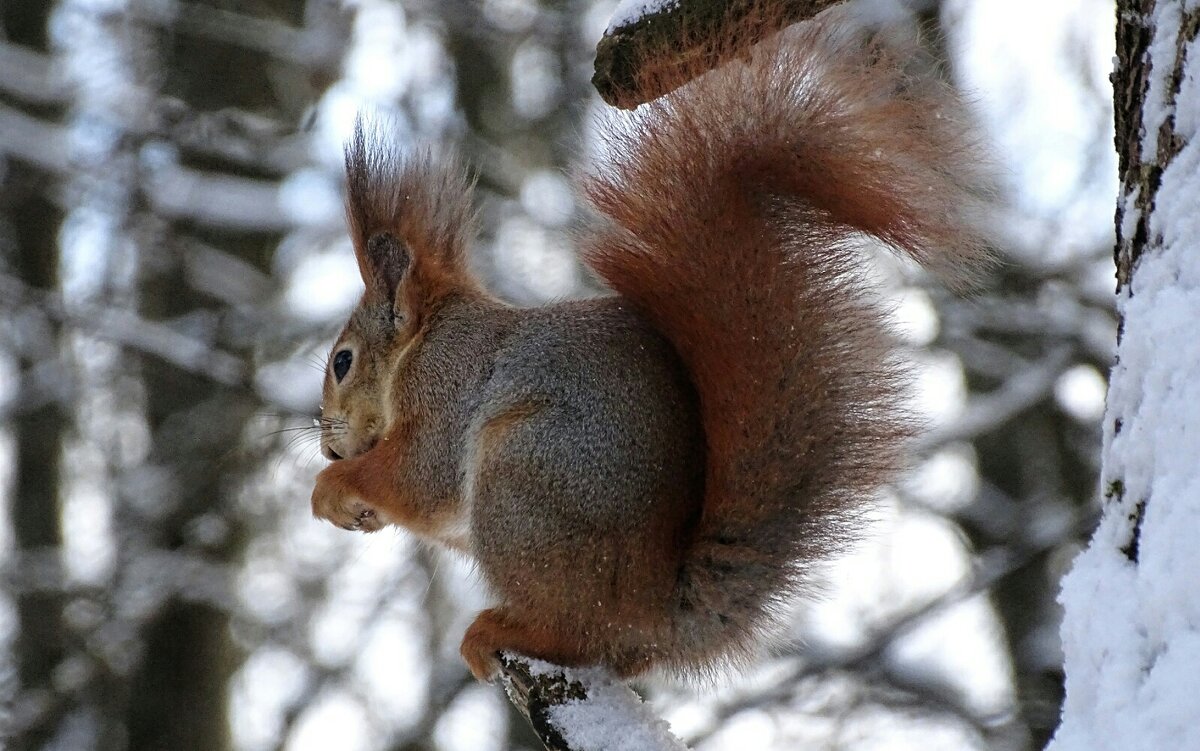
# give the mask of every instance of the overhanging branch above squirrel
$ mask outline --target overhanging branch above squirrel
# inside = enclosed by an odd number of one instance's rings
[[[846,0],[781,0],[765,3],[760,0],[681,0],[650,10],[622,24],[609,28],[597,45],[592,84],[605,102],[618,108],[631,109],[665,94],[728,59],[728,55],[745,51],[764,38],[794,23],[812,18],[824,10]],[[719,44],[712,43],[717,36],[738,35]],[[647,68],[655,68],[653,75],[646,75]]]

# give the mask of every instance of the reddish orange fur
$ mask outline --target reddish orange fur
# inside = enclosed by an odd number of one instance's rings
[[[952,285],[968,284],[991,259],[969,224],[981,183],[978,151],[964,137],[962,116],[951,93],[936,83],[905,80],[892,54],[876,43],[855,40],[835,24],[809,23],[768,41],[748,54],[644,107],[631,120],[606,124],[608,161],[585,182],[586,196],[607,219],[586,239],[584,260],[673,343],[696,385],[708,450],[703,509],[682,573],[694,583],[694,606],[720,613],[735,609],[726,591],[743,587],[741,607],[750,612],[660,657],[660,664],[681,671],[722,659],[738,659],[770,624],[774,601],[804,581],[807,564],[844,547],[871,492],[894,475],[912,425],[901,408],[903,381],[880,310],[862,280],[856,234],[868,233],[934,270]],[[742,570],[747,579],[736,587],[729,576],[712,574],[717,561]]]
[[[582,257],[619,296],[518,311],[491,300],[465,266],[465,251],[472,223],[468,185],[457,168],[434,168],[428,160],[403,161],[359,132],[348,148],[349,222],[367,292],[333,349],[356,355],[344,384],[327,375],[325,448],[344,458],[321,473],[312,499],[315,514],[366,531],[390,521],[471,554],[498,602],[468,629],[461,651],[481,679],[496,670],[495,652],[509,649],[566,664],[603,663],[628,676],[654,668],[691,676],[746,657],[774,621],[777,605],[805,583],[811,564],[848,543],[871,493],[895,475],[912,425],[903,408],[903,378],[879,303],[862,274],[861,239],[872,235],[959,285],[967,282],[989,259],[968,223],[976,202],[977,160],[951,95],[935,84],[907,80],[882,46],[855,40],[834,23],[813,23],[786,33],[643,108],[630,121],[602,123],[607,149],[583,189],[599,215],[583,235]]]

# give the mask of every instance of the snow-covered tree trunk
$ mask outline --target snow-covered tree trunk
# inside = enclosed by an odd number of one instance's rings
[[[1200,141],[1196,138],[1200,125],[1200,5],[1193,0],[1119,0],[1115,89],[1116,144],[1120,157],[1121,194],[1118,199],[1116,259],[1121,326],[1105,421],[1102,484],[1104,516],[1088,549],[1078,558],[1062,586],[1067,697],[1062,722],[1050,751],[1200,749],[1200,544],[1200,368]]]

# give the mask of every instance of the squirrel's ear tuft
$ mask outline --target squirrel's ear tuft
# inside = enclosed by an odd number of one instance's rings
[[[428,261],[449,269],[456,269],[464,263],[467,247],[474,233],[476,220],[472,197],[474,184],[457,158],[448,152],[435,155],[428,150],[409,151],[401,147],[395,134],[383,123],[358,116],[353,133],[345,145],[345,163],[347,179],[347,215],[349,227],[361,265],[368,241],[380,233],[389,232],[412,254],[416,266]]]
[[[482,289],[466,263],[467,248],[474,232],[475,220],[472,197],[473,184],[457,159],[447,154],[437,158],[427,152],[406,153],[385,124],[359,117],[345,148],[347,183],[347,219],[360,272],[370,298],[390,301],[408,325],[417,325],[425,313],[454,290]]]
[[[387,300],[396,301],[397,291],[412,262],[411,255],[401,240],[389,232],[381,232],[371,236],[366,243],[364,258],[364,281],[370,291]]]

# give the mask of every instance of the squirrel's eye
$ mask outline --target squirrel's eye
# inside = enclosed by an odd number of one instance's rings
[[[348,372],[352,363],[353,356],[350,350],[342,350],[336,353],[333,362],[333,372],[336,380],[339,384]]]

